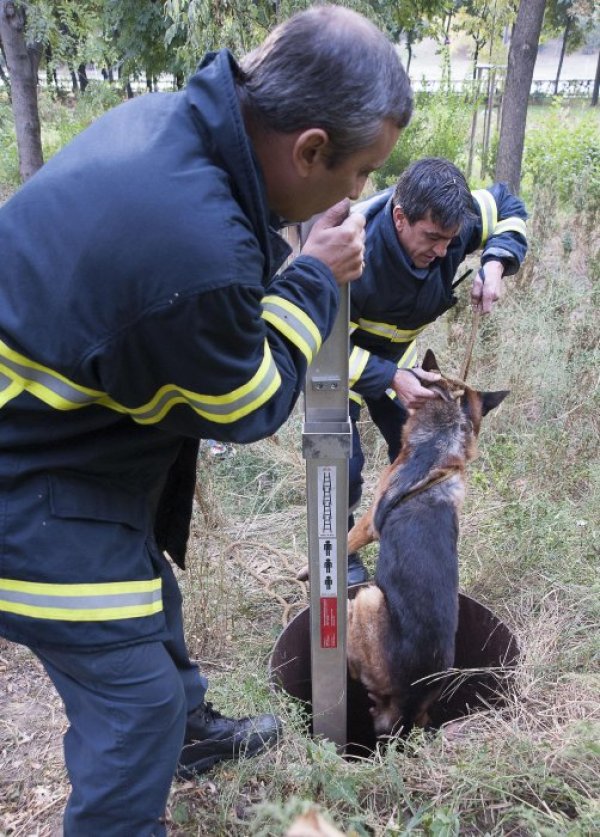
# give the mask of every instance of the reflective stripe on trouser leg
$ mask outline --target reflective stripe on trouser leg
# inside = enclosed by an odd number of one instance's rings
[[[64,702],[70,725],[64,740],[65,759],[72,789],[65,813],[64,837],[88,837],[102,834],[108,837],[161,837],[167,833],[160,819],[164,813],[170,787],[182,745],[187,712],[183,685],[173,661],[161,641],[118,648],[87,652],[32,649],[40,659]]]

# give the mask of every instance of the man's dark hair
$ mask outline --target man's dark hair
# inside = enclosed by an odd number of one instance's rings
[[[459,226],[465,221],[476,217],[472,196],[464,176],[458,168],[448,160],[441,158],[424,158],[413,163],[401,174],[394,191],[392,201],[394,206],[400,206],[406,218],[411,225],[428,216],[435,223],[445,229],[449,229]]]
[[[370,145],[378,139],[384,120],[390,119],[400,129],[408,124],[412,111],[412,95],[409,81],[396,50],[388,38],[363,16],[342,7],[326,5],[313,7],[297,14],[275,28],[263,43],[241,61],[240,93],[243,104],[264,128],[283,133],[289,133],[310,128],[320,128],[327,132],[330,142],[329,166],[334,166],[353,153]]]

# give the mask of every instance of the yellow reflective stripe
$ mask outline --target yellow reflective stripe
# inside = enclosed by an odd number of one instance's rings
[[[274,295],[267,295],[262,300],[263,310],[262,317],[279,331],[302,352],[310,364],[321,346],[322,338],[316,325],[304,311],[296,305],[288,300]]]
[[[143,581],[76,584],[57,584],[19,581],[12,579],[0,579],[0,611],[42,619],[69,621],[96,621],[147,617],[163,610],[160,577]]]
[[[281,378],[268,344],[265,338],[261,364],[251,379],[245,384],[228,393],[216,396],[201,394],[170,384],[160,388],[150,401],[139,407],[127,407],[115,401],[105,393],[75,384],[62,375],[27,358],[0,341],[0,405],[23,391],[27,391],[54,409],[69,410],[96,405],[129,415],[139,424],[153,424],[161,421],[176,404],[186,404],[202,417],[217,423],[230,423],[238,420],[259,408],[274,394],[281,384]]]
[[[349,333],[351,334],[358,328],[358,324],[356,322],[350,321],[349,328]]]
[[[392,342],[407,342],[414,339],[427,325],[424,325],[415,329],[409,330],[400,329],[391,324],[378,322],[367,320],[360,318],[358,324],[358,328],[369,333],[389,339]]]
[[[355,391],[350,390],[349,395],[350,399],[362,406],[363,402],[363,398],[359,394],[354,392]]]
[[[516,216],[512,216],[498,222],[494,228],[493,233],[494,235],[508,232],[517,232],[525,238],[527,238],[527,228],[524,220]]]
[[[7,375],[0,371],[0,408],[22,392],[22,388],[18,383],[11,380]]]
[[[417,360],[417,346],[416,341],[412,341],[403,354],[397,363],[398,369],[405,369],[414,367]]]
[[[105,393],[75,384],[62,375],[33,361],[21,354],[13,350],[0,340],[0,372],[12,381],[12,386],[20,391],[27,391],[53,408],[61,410],[75,409],[92,404],[100,404],[117,409],[121,412],[126,412],[126,408],[110,404],[111,400]]]
[[[140,618],[154,615],[162,610],[162,602],[156,602],[150,605],[112,608],[90,610],[64,610],[59,608],[31,606],[6,602],[0,598],[0,611],[42,619],[66,621],[88,622]]]
[[[409,369],[415,366],[417,358],[417,346],[416,341],[413,341],[405,351],[397,363],[397,367],[400,369]],[[386,389],[386,394],[391,400],[397,398],[397,393],[391,388]]]
[[[481,245],[485,244],[495,228],[497,223],[497,207],[496,202],[492,194],[488,190],[482,189],[473,191],[472,195],[479,207],[482,221],[482,228]]]
[[[349,364],[349,386],[352,387],[360,378],[368,362],[370,355],[368,351],[359,347],[354,347],[350,355]]]
[[[135,421],[141,424],[150,424],[158,422],[177,404],[185,404],[190,407],[199,415],[215,423],[230,423],[236,421],[261,407],[274,394],[281,384],[281,378],[267,341],[265,338],[263,359],[258,370],[249,382],[230,392],[219,396],[203,395],[170,385],[161,388],[150,402],[145,406],[128,410]]]

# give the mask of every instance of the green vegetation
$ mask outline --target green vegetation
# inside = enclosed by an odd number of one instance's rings
[[[399,174],[414,160],[424,156],[444,157],[462,168],[466,165],[468,150],[464,139],[468,136],[471,118],[471,109],[463,94],[453,92],[447,88],[435,93],[418,92],[415,97],[414,115],[384,166],[375,173],[373,178],[376,188],[384,188],[395,183]]]
[[[42,142],[45,160],[49,159],[58,151],[105,111],[121,102],[124,97],[119,89],[105,83],[91,81],[83,95],[77,97],[65,96],[63,105],[56,101],[56,96],[49,91],[41,90],[38,95],[42,134]],[[12,111],[6,96],[0,90],[0,197],[20,185],[17,149]]]
[[[236,715],[275,710],[285,721],[285,737],[279,749],[247,762],[225,764],[195,783],[174,784],[167,815],[172,837],[284,835],[294,817],[314,806],[347,834],[447,836],[465,834],[584,837],[600,832],[600,765],[598,521],[600,471],[598,460],[600,401],[598,393],[600,252],[598,181],[600,129],[596,116],[557,106],[534,113],[534,126],[527,136],[525,188],[530,211],[531,254],[519,275],[508,280],[505,300],[479,330],[470,382],[487,389],[510,388],[511,396],[485,421],[478,458],[471,466],[461,528],[461,588],[489,607],[512,628],[522,649],[513,696],[505,710],[475,714],[460,729],[431,736],[416,732],[404,749],[392,746],[360,761],[345,761],[332,746],[309,738],[302,710],[291,698],[268,688],[268,659],[284,623],[307,604],[306,588],[294,576],[306,561],[304,463],[300,454],[300,409],[274,438],[239,449],[234,457],[219,462],[204,450],[200,456],[197,501],[187,573],[181,575],[190,648],[211,678],[211,698],[220,710]],[[411,154],[397,157],[382,176],[392,179],[412,156],[453,151],[458,122],[463,143],[453,158],[463,164],[470,122],[461,102],[444,93],[418,101],[417,120],[405,136]],[[58,753],[41,780],[39,772],[44,756],[37,747],[27,780],[12,780],[8,769],[0,798],[14,820],[30,809],[30,821],[17,832],[46,834],[49,809],[58,818],[67,785]],[[458,306],[422,336],[419,349],[434,348],[444,370],[458,372],[471,327],[466,282]],[[51,154],[103,109],[93,88],[72,107],[42,99],[45,146]],[[16,184],[10,119],[6,102],[0,103],[0,187],[6,192]],[[386,457],[383,443],[365,416],[361,429],[368,454],[364,508]],[[56,748],[64,727],[58,711],[52,737]],[[371,547],[366,558],[373,567],[377,548]],[[1,647],[3,665],[14,650]]]

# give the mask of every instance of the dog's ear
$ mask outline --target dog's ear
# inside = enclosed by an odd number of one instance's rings
[[[497,391],[493,392],[483,392],[479,393],[482,407],[482,416],[484,416],[493,409],[495,409],[510,393],[510,391]]]
[[[431,349],[427,349],[422,364],[422,370],[430,372],[440,372],[440,370],[434,353]]]

